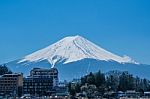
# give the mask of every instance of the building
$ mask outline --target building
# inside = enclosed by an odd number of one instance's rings
[[[47,69],[37,68],[33,68],[30,72],[30,76],[29,76],[26,78],[24,78],[24,83],[23,83],[24,85],[23,86],[24,94],[28,94],[37,96],[38,95],[43,96],[41,95],[45,96],[50,95],[54,93],[55,93],[55,91],[54,87],[58,86],[58,72],[56,68]]]
[[[68,96],[69,95],[68,90],[68,84],[65,80],[64,82],[59,82],[59,84],[56,88],[55,86],[56,92],[56,96]]]
[[[30,72],[30,76],[28,77],[35,78],[52,78],[53,80],[53,86],[58,86],[58,70],[55,68],[48,69],[38,68],[33,68]]]
[[[20,96],[21,96],[22,92],[23,82],[23,74],[22,73],[18,74],[20,73],[17,73],[13,74],[5,74],[0,77],[0,93],[6,95],[13,96],[17,96],[15,95]]]

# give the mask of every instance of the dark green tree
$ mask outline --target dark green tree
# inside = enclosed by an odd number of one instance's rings
[[[94,77],[95,75],[95,85],[98,87],[105,83],[105,75],[99,71],[100,72],[95,73]]]
[[[137,91],[141,90],[141,86],[140,85],[141,79],[138,77],[136,77],[135,80],[135,90]]]
[[[7,74],[11,74],[12,72],[8,69],[6,65],[0,65],[0,75]]]
[[[141,89],[145,90],[143,91],[148,91],[150,88],[150,84],[148,80],[146,79],[144,79],[141,81],[142,85],[141,83],[142,88]]]
[[[72,83],[69,83],[68,86],[68,90],[70,94],[70,95],[74,96],[76,92],[75,91],[75,90],[72,85]]]
[[[134,81],[134,77],[127,72],[123,72],[121,76],[120,75],[119,84],[118,90],[122,91],[133,90],[135,89]]]
[[[82,90],[80,90],[81,85],[78,83],[76,83],[75,86],[75,92],[78,93]]]
[[[87,84],[87,76],[85,76],[81,78],[81,85],[85,85],[86,82]]]
[[[90,84],[95,84],[95,78],[93,73],[91,72],[87,77],[87,83]]]
[[[107,77],[107,84],[106,85],[108,89],[109,87],[109,90],[113,91],[117,91],[118,83],[118,81],[116,80],[119,80],[114,77],[116,76],[110,75]]]

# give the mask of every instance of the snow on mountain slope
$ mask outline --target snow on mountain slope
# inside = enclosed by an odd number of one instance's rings
[[[71,37],[67,37],[45,48],[27,56],[26,56],[20,61],[17,63],[21,63],[26,61],[33,62],[38,62],[44,60],[48,60],[52,67],[55,66],[56,63],[64,61],[64,64],[76,61],[83,59],[88,58],[99,60],[112,61],[110,60],[115,61],[121,63],[132,63],[137,64],[136,62],[129,57],[127,56],[123,56],[125,57],[118,56],[112,53],[107,51],[100,47],[96,45],[84,38],[80,36],[69,36]]]

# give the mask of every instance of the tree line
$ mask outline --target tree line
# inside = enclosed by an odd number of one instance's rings
[[[143,91],[150,91],[150,81],[146,79],[142,79],[138,77],[135,77],[131,74],[126,71],[122,72],[118,71],[111,71],[105,74],[100,71],[93,73],[92,72],[87,75],[83,77],[77,82],[75,83],[71,82],[68,84],[68,88],[71,95],[75,95],[77,93],[81,93],[85,92],[86,94],[90,96],[95,95],[102,95],[107,92],[116,92],[120,91],[125,92],[128,90],[134,90],[138,92]]]

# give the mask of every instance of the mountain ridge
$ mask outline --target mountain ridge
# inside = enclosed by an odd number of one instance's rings
[[[104,60],[109,61],[107,60],[112,60],[116,61],[120,63],[133,63],[137,64],[137,62],[136,62],[129,57],[127,56],[122,57],[114,54],[108,51],[107,51],[91,42],[84,38],[78,35],[76,36],[72,36],[66,37],[55,43],[45,48],[35,52],[29,55],[25,56],[22,60],[17,63],[20,63],[26,61],[31,61],[29,62],[38,61],[45,60],[45,59],[49,61],[53,66],[51,67],[54,67],[55,63],[60,60],[62,59],[62,61],[65,60],[67,60],[63,63],[67,63],[80,60],[86,58],[91,58],[99,60]]]

